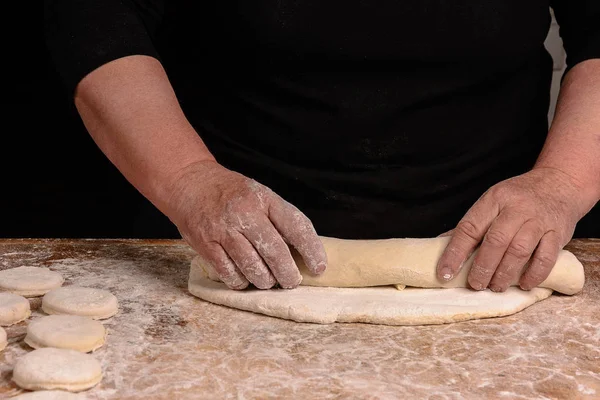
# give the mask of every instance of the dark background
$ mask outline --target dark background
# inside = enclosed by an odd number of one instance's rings
[[[5,73],[4,112],[3,130],[0,141],[0,237],[7,238],[162,238],[180,238],[174,226],[129,184],[101,152],[89,136],[60,80],[44,47],[32,37],[13,58],[19,60],[8,65],[11,73]],[[574,237],[600,237],[600,206],[596,208],[578,224]]]

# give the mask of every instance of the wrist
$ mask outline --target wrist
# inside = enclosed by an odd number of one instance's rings
[[[563,165],[555,165],[545,162],[537,162],[532,170],[535,171],[541,171],[546,170],[556,174],[561,177],[558,184],[572,187],[571,193],[578,207],[578,213],[580,218],[589,212],[600,199],[600,179],[591,179],[587,176],[584,176],[576,170],[571,170]]]
[[[200,153],[195,157],[182,160],[171,166],[168,170],[156,175],[151,183],[152,193],[148,196],[155,205],[164,213],[168,216],[179,201],[178,199],[188,184],[187,182],[191,182],[189,176],[199,174],[203,170],[207,169],[212,165],[218,165],[214,157],[208,152],[204,153]],[[196,184],[199,181],[195,180]]]

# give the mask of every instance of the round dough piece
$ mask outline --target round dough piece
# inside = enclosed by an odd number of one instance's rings
[[[25,393],[10,399],[13,400],[84,400],[88,397],[82,394],[63,391],[57,390],[44,390],[40,391]]]
[[[7,345],[8,344],[6,331],[2,328],[0,326],[0,351],[2,351]]]
[[[0,292],[0,326],[10,326],[26,319],[31,315],[30,302],[25,297],[12,293]]]
[[[58,389],[74,392],[82,391],[91,388],[100,382],[102,378],[102,370],[99,362],[91,355],[68,349],[42,348],[33,351],[25,355],[18,360],[13,371],[13,381],[22,388],[31,390]]]
[[[477,319],[510,315],[550,296],[553,290],[544,288],[535,288],[530,291],[524,291],[511,286],[505,293],[495,293],[491,291],[475,291],[465,288],[435,289],[407,288],[401,291],[392,286],[360,288],[342,288],[301,286],[292,290],[280,289],[263,290],[253,289],[238,291],[229,289],[222,283],[213,281],[207,278],[197,276],[190,279],[188,288],[193,295],[210,302],[234,308],[296,321],[325,324],[337,322],[353,323],[357,322],[387,325],[415,325],[442,324]]]
[[[0,290],[6,291],[26,297],[34,297],[41,296],[53,289],[60,287],[64,283],[64,278],[58,273],[42,267],[33,267],[24,266],[0,271]]]
[[[116,297],[111,293],[102,289],[74,286],[66,286],[48,292],[42,299],[42,310],[48,314],[65,314],[85,316],[95,319],[105,319],[115,315],[118,311],[118,302]]]
[[[82,352],[90,352],[96,350],[104,344],[106,336],[106,330],[101,323],[88,317],[73,315],[50,315],[32,320],[27,327],[27,333],[24,341],[33,348],[39,348],[50,347],[76,350]]]

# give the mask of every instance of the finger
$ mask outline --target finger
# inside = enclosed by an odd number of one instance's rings
[[[437,267],[437,274],[439,280],[446,281],[451,280],[458,272],[464,262],[479,244],[490,225],[499,212],[498,205],[490,196],[484,194],[471,208],[465,215],[457,225],[448,244],[438,262]]]
[[[520,287],[524,290],[530,290],[543,282],[549,275],[557,260],[560,249],[561,248],[559,236],[555,231],[550,231],[545,233],[541,239],[537,248],[534,253],[529,266],[520,278]]]
[[[497,292],[504,292],[515,282],[517,282],[526,264],[535,250],[544,232],[540,225],[532,220],[528,220],[523,224],[510,243],[500,263],[493,276],[489,286],[492,291]]]
[[[483,290],[488,286],[509,245],[519,230],[526,220],[524,215],[508,211],[504,211],[493,221],[485,235],[478,251],[474,259],[473,264],[468,277],[468,282],[471,287],[476,290]]]
[[[222,282],[231,289],[239,290],[244,289],[248,286],[249,282],[239,270],[220,244],[213,242],[203,247],[200,253],[203,258],[217,274]]]
[[[327,268],[327,256],[324,247],[315,230],[310,220],[297,208],[283,199],[279,198],[272,202],[269,208],[269,217],[271,221],[287,242],[296,249],[301,256],[310,272],[314,274],[320,274]]]
[[[277,282],[267,266],[256,250],[244,235],[236,231],[230,231],[222,243],[222,245],[226,252],[236,265],[239,271],[244,275],[246,279],[256,287],[260,289],[268,289],[274,286]]]
[[[254,228],[242,228],[241,233],[247,238],[268,266],[270,270],[281,287],[286,288],[294,288],[298,286],[303,279],[293,259],[289,248],[279,233],[265,215],[264,220],[260,219],[246,225]]]

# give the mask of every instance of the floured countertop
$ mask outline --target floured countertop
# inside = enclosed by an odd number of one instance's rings
[[[582,293],[575,296],[555,295],[512,316],[442,325],[396,327],[361,324],[304,324],[222,307],[201,301],[187,293],[187,279],[193,251],[181,241],[117,240],[0,240],[0,270],[23,265],[49,267],[65,276],[65,285],[75,284],[106,289],[116,295],[120,303],[120,313],[103,322],[109,331],[107,344],[93,354],[103,365],[105,375],[101,383],[87,393],[88,399],[178,399],[353,398],[390,399],[396,398],[457,399],[507,398],[548,399],[600,399],[600,239],[573,240],[567,248],[583,262],[586,273],[586,284]],[[9,398],[22,392],[11,381],[12,369],[17,359],[30,350],[23,342],[27,321],[8,328],[9,345],[0,355],[0,398]],[[42,315],[39,299],[31,299],[34,319]]]

